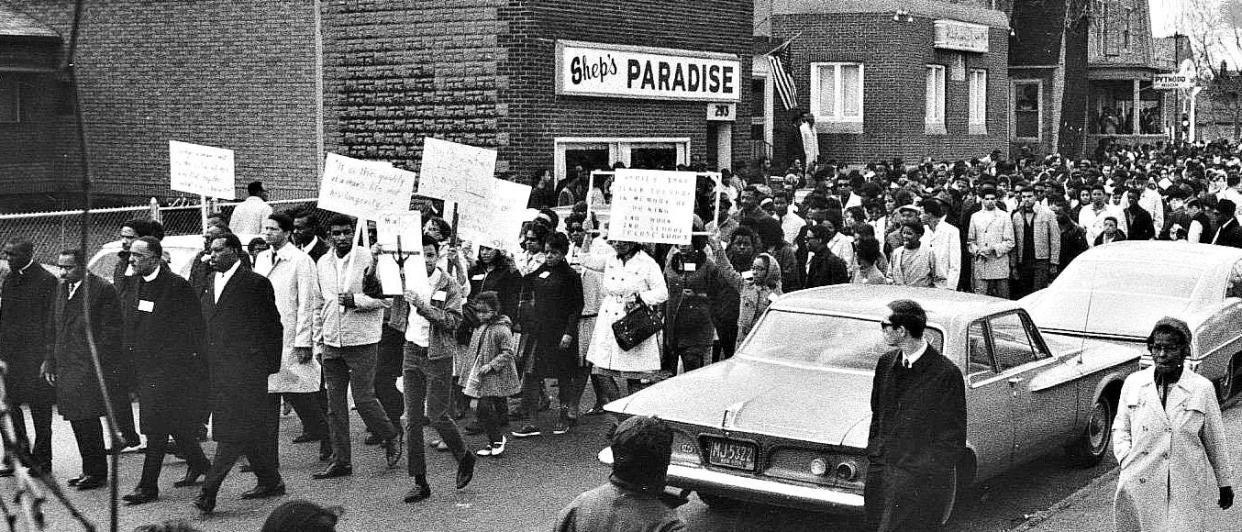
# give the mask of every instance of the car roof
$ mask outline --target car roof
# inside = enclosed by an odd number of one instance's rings
[[[910,299],[919,303],[927,313],[929,323],[941,323],[947,325],[963,320],[971,321],[977,318],[1020,308],[1016,302],[994,297],[945,289],[923,288],[889,285],[840,284],[797,291],[786,295],[771,304],[770,309],[835,313],[882,317],[887,304],[895,300]]]
[[[1075,259],[1106,262],[1126,262],[1200,264],[1232,264],[1242,259],[1242,249],[1227,246],[1179,241],[1141,240],[1126,240],[1092,248]]]

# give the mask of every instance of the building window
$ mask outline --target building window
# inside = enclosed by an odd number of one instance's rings
[[[1010,121],[1013,125],[1013,137],[1026,140],[1039,140],[1041,136],[1042,110],[1041,100],[1042,82],[1037,80],[1028,81],[1012,81],[1013,114]]]
[[[945,85],[946,68],[941,65],[926,65],[926,97],[925,113],[926,133],[943,135],[947,133],[945,125],[945,100],[946,96]]]
[[[18,123],[22,121],[21,104],[21,93],[19,81],[16,77],[4,76],[0,78],[0,123]]]
[[[824,133],[862,133],[863,115],[863,65],[859,63],[811,63],[811,84],[810,111],[815,116],[817,131]]]
[[[987,105],[987,70],[976,70],[969,71],[969,109],[968,134],[975,135],[986,135]]]
[[[633,138],[611,137],[589,138],[564,137],[555,139],[554,176],[557,182],[570,177],[587,174],[595,170],[610,170],[616,162],[622,163],[628,168],[665,169],[672,170],[678,165],[689,164],[690,138]]]

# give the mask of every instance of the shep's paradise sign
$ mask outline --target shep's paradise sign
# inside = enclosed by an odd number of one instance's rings
[[[702,101],[736,101],[740,99],[740,62],[735,55],[719,53],[568,41],[558,41],[556,47],[557,79],[556,93],[564,95]]]

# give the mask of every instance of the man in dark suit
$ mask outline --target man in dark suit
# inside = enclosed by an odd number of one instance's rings
[[[142,237],[132,244],[129,258],[135,272],[136,285],[122,301],[123,331],[123,349],[135,365],[139,387],[141,431],[147,435],[148,444],[140,481],[133,492],[122,498],[131,505],[152,502],[158,498],[158,480],[168,448],[168,440],[171,435],[188,463],[185,479],[174,483],[175,488],[189,486],[208,471],[210,465],[197,440],[196,433],[207,402],[207,367],[205,357],[198,354],[204,330],[199,301],[188,282],[170,271],[161,259],[163,252],[160,242],[150,237]]]
[[[62,251],[56,260],[61,280],[54,301],[53,320],[47,323],[48,337],[54,339],[54,344],[42,366],[41,372],[47,383],[55,388],[58,411],[71,425],[82,461],[82,475],[67,482],[82,491],[105,486],[108,473],[101,417],[107,414],[107,406],[102,393],[88,341],[83,299],[87,299],[90,305],[91,327],[101,367],[106,368],[115,362],[120,352],[121,323],[118,299],[115,290],[107,281],[87,272],[83,253],[77,249]],[[110,381],[109,387],[117,385]]]
[[[827,227],[820,225],[807,227],[806,244],[806,251],[798,253],[798,267],[804,274],[804,288],[810,288],[851,282],[845,261],[834,254],[827,245],[831,232]]]
[[[866,518],[870,529],[879,531],[938,530],[946,506],[951,503],[955,467],[966,447],[966,411],[963,378],[959,369],[923,339],[927,319],[926,313],[916,301],[898,300],[888,304],[890,314],[881,324],[884,341],[895,349],[881,356],[875,371],[871,400],[872,416],[867,450],[870,463],[865,482],[864,500]]]
[[[3,247],[3,258],[8,261],[10,272],[0,289],[0,360],[7,364],[5,379],[8,405],[17,438],[22,446],[29,451],[30,445],[21,404],[29,405],[35,432],[35,438],[32,456],[35,466],[43,472],[51,472],[52,448],[52,407],[54,400],[53,390],[40,375],[40,368],[54,342],[46,325],[53,320],[53,306],[57,289],[57,278],[33,260],[35,246],[28,240],[11,240]]]
[[[1131,189],[1126,192],[1129,205],[1124,211],[1128,229],[1128,236],[1130,240],[1149,240],[1154,239],[1156,235],[1153,218],[1144,208],[1140,206],[1140,201],[1142,193],[1140,189]]]
[[[1225,199],[1218,201],[1216,210],[1220,213],[1217,218],[1220,222],[1220,226],[1215,236],[1211,241],[1214,244],[1242,248],[1242,230],[1236,218],[1236,206],[1232,200]]]
[[[309,255],[315,263],[330,250],[330,245],[321,236],[318,222],[311,210],[300,210],[293,214],[293,239],[297,247]]]
[[[279,420],[279,396],[268,394],[268,376],[279,371],[281,360],[282,328],[272,286],[265,277],[240,267],[243,246],[235,234],[227,234],[211,242],[211,264],[216,272],[211,285],[200,297],[202,312],[206,322],[206,333],[200,353],[206,353],[209,363],[215,439],[218,443],[215,459],[208,473],[201,493],[193,504],[205,513],[213,512],[218,491],[225,477],[241,455],[246,454],[258,480],[256,488],[242,494],[243,499],[265,498],[285,494],[286,488],[277,467],[276,442]]]

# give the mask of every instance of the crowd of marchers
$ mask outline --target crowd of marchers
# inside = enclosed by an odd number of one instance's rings
[[[502,455],[511,438],[554,436],[574,430],[581,415],[603,414],[602,405],[663,379],[729,357],[773,298],[788,291],[839,283],[900,284],[1016,297],[1042,288],[1084,250],[1124,239],[1168,239],[1242,247],[1237,208],[1242,195],[1242,165],[1236,145],[1102,146],[1091,160],[990,156],[953,162],[883,161],[848,170],[830,159],[776,170],[766,158],[711,178],[699,159],[680,169],[701,172],[690,243],[678,246],[611,240],[599,215],[608,210],[610,178],[592,179],[579,167],[558,186],[546,171],[536,177],[530,205],[539,214],[523,227],[520,250],[460,244],[434,203],[422,203],[425,223],[421,253],[410,257],[425,266],[427,285],[386,296],[375,273],[380,248],[361,246],[355,218],[318,211],[273,212],[260,182],[229,216],[210,216],[202,250],[185,279],[170,269],[161,245],[163,230],[157,221],[134,219],[120,227],[121,259],[109,280],[87,272],[85,250],[67,249],[56,255],[58,278],[36,263],[33,243],[15,238],[3,246],[8,268],[0,294],[0,357],[7,365],[8,400],[19,437],[35,470],[51,471],[51,407],[70,422],[82,459],[83,473],[67,482],[80,490],[106,484],[106,447],[146,447],[141,480],[124,501],[135,505],[157,500],[163,457],[174,452],[187,460],[186,475],[172,487],[202,486],[193,505],[210,513],[227,474],[242,457],[258,481],[243,499],[285,495],[278,458],[281,403],[296,412],[303,429],[292,443],[319,442],[320,479],[352,475],[350,396],[369,434],[363,444],[379,446],[390,468],[405,455],[412,485],[404,500],[413,504],[431,496],[424,450],[444,450],[457,463],[456,488],[470,484],[477,459]],[[653,309],[663,328],[631,343],[618,338],[613,326],[640,308]],[[111,405],[119,437],[105,438],[100,419]],[[93,342],[109,393],[104,397],[90,357]],[[486,446],[470,449],[461,433],[486,434]],[[217,446],[211,458],[200,449],[209,427]],[[26,437],[23,405],[29,408],[35,438]],[[581,404],[588,384],[596,403]],[[556,379],[555,399],[546,390],[547,379]],[[437,438],[425,442],[423,426],[430,426]],[[262,235],[245,243],[237,235]]]

